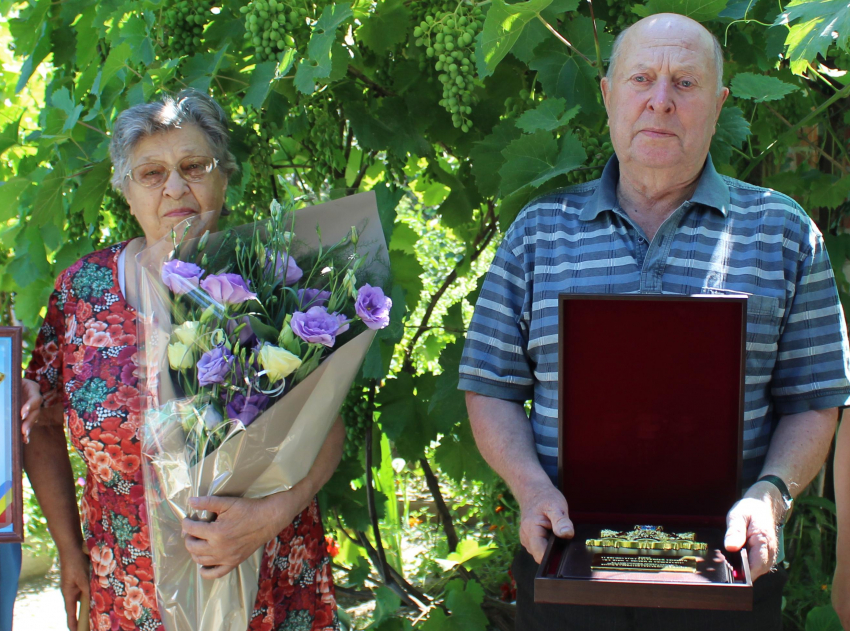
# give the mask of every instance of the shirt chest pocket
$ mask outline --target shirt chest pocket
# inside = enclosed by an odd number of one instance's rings
[[[753,369],[764,368],[772,368],[778,346],[779,330],[783,312],[779,299],[775,297],[728,290],[721,290],[713,289],[703,289],[704,293],[717,295],[740,296],[746,296],[747,300],[746,333],[746,352],[748,373],[752,374]]]

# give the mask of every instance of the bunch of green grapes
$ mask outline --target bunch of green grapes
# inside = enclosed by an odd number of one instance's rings
[[[302,143],[309,150],[312,155],[314,166],[313,172],[323,181],[330,177],[334,177],[334,173],[343,173],[347,165],[343,151],[344,137],[344,127],[339,123],[343,119],[333,107],[328,99],[323,97],[322,100],[304,108],[309,120],[309,131]]]
[[[473,93],[475,74],[475,39],[483,25],[483,14],[480,8],[459,3],[453,11],[439,11],[427,15],[414,30],[417,46],[425,47],[426,57],[435,61],[435,69],[439,72],[438,79],[443,85],[443,97],[438,103],[452,115],[453,125],[467,133],[473,124],[469,118],[474,100]]]
[[[635,4],[629,0],[608,0],[608,15],[609,19],[605,29],[610,32],[616,34],[638,21],[641,18],[631,11],[631,7]]]
[[[315,10],[312,5],[298,0],[253,0],[239,10],[245,17],[245,37],[254,47],[257,62],[282,59],[284,48],[295,48],[299,40],[306,42],[309,38],[310,28],[306,20],[315,20]],[[300,38],[301,32],[306,30],[306,38]]]
[[[567,178],[570,184],[578,184],[600,178],[605,165],[613,153],[613,147],[608,135],[591,135],[581,128],[576,128],[575,134],[581,142],[588,157],[582,168],[567,173]]]
[[[172,55],[179,56],[192,54],[198,50],[202,44],[204,27],[213,17],[211,9],[214,5],[212,0],[181,0],[163,12],[163,31],[166,38],[166,45]]]
[[[370,403],[370,389],[356,385],[351,388],[342,405],[341,414],[345,426],[346,434],[343,455],[344,459],[357,457],[364,442],[365,435],[368,428],[374,412],[374,404]]]
[[[534,102],[531,98],[531,94],[528,90],[524,89],[519,92],[517,96],[508,97],[505,101],[505,116],[513,118],[517,118],[526,111],[534,106]]]

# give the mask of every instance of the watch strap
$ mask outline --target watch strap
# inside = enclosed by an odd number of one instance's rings
[[[765,475],[758,479],[757,482],[767,482],[774,485],[780,492],[785,506],[786,512],[790,509],[793,503],[793,499],[786,484],[779,476],[773,475]]]

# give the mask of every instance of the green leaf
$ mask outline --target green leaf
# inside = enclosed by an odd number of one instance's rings
[[[62,195],[66,179],[62,166],[58,164],[54,170],[48,173],[40,183],[34,202],[30,218],[31,224],[39,228],[52,221],[60,221],[64,217]]]
[[[441,374],[437,377],[435,391],[429,402],[428,412],[437,416],[451,419],[455,422],[465,420],[467,415],[464,392],[458,390],[459,372],[459,366],[463,349],[463,341],[456,341],[446,346],[440,356]],[[459,302],[457,307],[461,307]]]
[[[301,60],[298,65],[294,82],[295,87],[301,92],[307,94],[312,94],[315,89],[315,83],[317,79],[326,78],[330,75],[332,68],[332,49],[338,27],[353,15],[350,3],[327,5],[323,11],[321,16],[314,26],[307,50],[307,57]]]
[[[597,71],[562,43],[553,38],[538,46],[535,57],[529,65],[530,69],[539,72],[538,77],[547,96],[551,98],[559,97],[565,99],[568,108],[579,105],[585,113],[601,112],[602,108]],[[570,22],[569,31],[575,34],[576,39],[571,39],[577,49],[587,56],[593,56],[594,46],[592,35],[592,24],[589,18],[578,15]],[[603,59],[605,56],[604,48],[610,48],[611,36],[600,31],[600,37],[603,48]],[[583,34],[583,30],[590,31],[590,38]],[[574,35],[567,34],[568,39]]]
[[[388,379],[378,395],[377,400],[380,405],[379,427],[394,443],[399,456],[407,460],[416,460],[423,457],[425,450],[437,437],[439,430],[427,413],[427,399],[431,394],[429,386],[429,375],[423,375],[415,378],[408,373],[402,372],[397,374],[395,379]]]
[[[396,209],[400,201],[404,196],[404,189],[389,185],[384,182],[381,182],[372,189],[375,192],[379,216],[384,234],[385,240],[388,246],[391,242],[397,214]]]
[[[35,46],[22,65],[15,90],[15,94],[19,94],[27,84],[35,71],[47,56],[50,52],[51,47],[49,23],[45,22],[36,27],[37,37]],[[43,1],[38,4],[43,4]]]
[[[51,276],[49,267],[47,266],[44,277],[36,278],[32,283],[27,285],[25,290],[16,292],[14,300],[15,315],[27,328],[34,329],[38,326],[41,316],[41,312],[47,304],[54,285],[46,278]]]
[[[419,239],[420,235],[405,223],[398,223],[394,231],[392,240],[388,249],[407,253],[415,256],[415,244]]]
[[[711,145],[711,154],[713,161],[717,164],[728,164],[731,158],[732,148],[741,149],[750,132],[749,122],[744,118],[743,113],[738,107],[724,107],[721,111]]]
[[[451,629],[459,631],[485,631],[488,627],[488,620],[481,607],[484,597],[484,590],[477,581],[470,580],[465,583],[462,579],[453,579],[447,586],[446,602],[452,614],[450,619],[453,624]]]
[[[832,210],[843,204],[850,194],[850,174],[836,181],[831,176],[824,176],[828,181],[823,185],[814,187],[809,194],[809,204],[816,207],[828,208]]]
[[[376,6],[375,10],[356,32],[357,40],[379,55],[383,55],[397,45],[406,41],[411,27],[411,12],[405,5],[404,0],[383,0]]]
[[[675,13],[687,16],[699,22],[703,22],[715,19],[726,6],[728,0],[649,0],[646,5],[637,4],[632,7],[633,12],[640,17],[645,17],[659,13]]]
[[[814,61],[818,55],[826,56],[827,49],[834,43],[840,48],[846,50],[850,49],[850,8],[845,0],[820,0],[806,1],[794,0],[785,6],[785,11],[776,18],[774,25],[780,25],[792,23],[785,42],[788,48],[786,57],[790,60],[792,71],[796,74],[803,74],[807,66],[807,62]]]
[[[545,100],[537,107],[522,114],[517,121],[517,126],[527,133],[531,133],[538,130],[550,131],[566,125],[577,115],[580,109],[578,104],[565,113],[566,101],[561,98],[553,98]]]
[[[842,631],[842,626],[841,622],[832,606],[828,605],[812,608],[806,618],[806,622],[805,631]]]
[[[109,82],[126,64],[132,52],[130,44],[125,42],[111,49],[103,65],[99,85],[91,90],[98,97]]]
[[[744,72],[736,74],[731,83],[732,96],[739,98],[761,102],[781,99],[792,92],[799,90],[799,88],[774,77],[756,74],[748,72]]]
[[[535,49],[539,44],[552,35],[541,20],[534,19],[529,22],[521,32],[510,52],[519,60],[527,64],[533,59]]]
[[[4,182],[0,183],[0,221],[4,222],[18,215],[19,199],[32,182],[27,178],[18,177],[10,179]]]
[[[182,69],[184,80],[188,86],[196,89],[202,92],[207,92],[214,76],[216,75],[221,65],[228,48],[228,44],[226,44],[215,53],[199,53],[187,59],[183,62]]]
[[[481,563],[477,563],[491,556],[499,548],[491,543],[485,546],[480,545],[476,539],[465,539],[459,543],[456,550],[448,555],[446,559],[436,559],[445,572],[457,566],[466,564],[467,568],[473,568]],[[468,563],[473,560],[478,561],[475,563]]]
[[[269,93],[275,76],[277,65],[277,61],[267,61],[257,65],[251,75],[250,85],[241,103],[245,106],[260,109]]]
[[[435,449],[434,458],[443,473],[459,484],[465,480],[475,480],[487,483],[493,480],[495,474],[477,450],[468,448],[474,443],[474,439],[469,422],[464,413],[464,419],[452,435],[443,436],[439,446]]]
[[[482,195],[493,197],[498,196],[501,180],[499,172],[505,162],[505,158],[501,153],[510,143],[520,137],[521,133],[512,119],[505,119],[493,128],[492,133],[479,142],[475,143],[469,154],[472,165],[472,171],[475,177],[478,188]]]
[[[5,151],[13,146],[18,145],[19,141],[18,137],[20,122],[23,117],[23,112],[17,119],[6,126],[0,134],[0,154],[4,153]]]
[[[19,236],[15,245],[15,258],[6,266],[16,284],[21,288],[26,288],[33,283],[50,277],[50,266],[47,260],[44,240],[38,227],[30,224]]]
[[[53,93],[52,102],[53,106],[63,111],[66,116],[66,121],[62,129],[63,132],[73,129],[76,124],[83,109],[83,105],[75,105],[68,89],[64,87]]]
[[[96,164],[84,175],[72,201],[68,214],[72,216],[83,211],[85,224],[90,225],[96,221],[101,208],[102,201],[110,181],[112,168],[111,161],[107,159]]]
[[[523,30],[530,21],[538,17],[542,11],[551,4],[553,0],[528,0],[509,5],[503,0],[493,0],[485,19],[481,35],[479,46],[486,69],[486,74],[481,74],[482,78],[492,73],[517,42]]]
[[[525,135],[514,141],[502,151],[506,161],[500,172],[502,183],[502,195],[506,196],[526,187],[537,187],[557,176],[568,172],[582,165],[588,157],[580,141],[571,132],[562,136],[560,153],[556,142],[548,132],[538,131],[533,134]]]

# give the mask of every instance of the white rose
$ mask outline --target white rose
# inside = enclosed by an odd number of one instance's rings
[[[194,360],[189,346],[180,342],[176,342],[168,346],[168,357],[171,368],[177,370],[191,368],[194,364]]]
[[[187,346],[192,346],[195,342],[198,336],[200,325],[200,323],[196,321],[187,321],[174,329],[173,334],[183,344]]]
[[[278,381],[286,377],[296,370],[302,363],[301,359],[296,355],[282,348],[268,344],[265,344],[261,349],[259,355],[259,362],[272,382]]]

